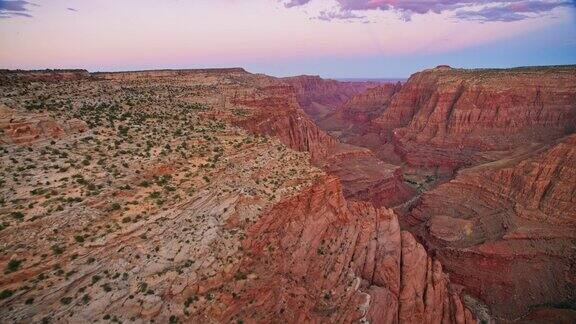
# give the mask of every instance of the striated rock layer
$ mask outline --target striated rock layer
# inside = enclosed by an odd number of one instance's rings
[[[437,254],[456,282],[465,285],[470,292],[487,303],[494,314],[508,320],[521,318],[538,307],[559,308],[576,308],[576,181],[576,135],[571,135],[552,144],[540,147],[528,153],[514,155],[510,157],[461,171],[455,179],[423,195],[420,202],[407,214],[406,220]]]
[[[397,166],[386,163],[379,159],[369,150],[347,145],[340,145],[338,150],[328,157],[322,166],[329,173],[339,177],[344,187],[344,193],[345,197],[356,200],[372,202],[376,206],[396,206],[408,200],[414,196],[416,192],[413,188],[405,184],[401,168]]]
[[[318,121],[318,126],[340,140],[342,142],[367,148],[374,152],[380,159],[397,164],[401,163],[400,159],[395,159],[395,155],[391,148],[387,148],[382,144],[386,142],[386,137],[381,134],[381,129],[378,125],[374,125],[373,120],[380,116],[387,107],[395,94],[399,92],[402,86],[400,82],[395,83],[383,84],[369,89],[354,96],[339,106],[332,112]]]
[[[356,127],[356,132],[361,132],[365,125],[373,119],[379,117],[390,102],[394,94],[400,91],[402,86],[400,82],[395,83],[391,83],[379,85],[368,89],[360,93],[353,96],[348,100],[336,107],[335,111],[321,120],[319,124],[323,129],[332,130],[345,130],[348,128]]]
[[[235,283],[226,283],[224,290],[232,291],[228,305],[216,319],[221,322],[240,319],[258,322],[340,322],[345,323],[366,320],[373,323],[475,323],[472,314],[463,306],[461,298],[457,291],[453,290],[439,262],[428,257],[423,247],[407,232],[401,232],[395,215],[391,210],[377,209],[367,203],[347,203],[342,194],[339,181],[332,177],[325,177],[306,190],[281,202],[263,215],[258,222],[249,228],[243,246],[250,257],[246,258],[241,265],[239,271],[246,274],[248,279]],[[209,308],[202,319],[214,319],[215,310]],[[235,291],[242,291],[241,297],[236,297]]]
[[[342,82],[334,80],[323,79],[318,76],[310,76],[305,75],[293,77],[283,78],[281,80],[293,87],[297,96],[298,102],[305,112],[315,121],[319,121],[334,111],[334,109],[342,104],[354,96],[378,85],[376,82]]]
[[[480,69],[476,70],[454,69],[444,66],[414,74],[396,95],[380,117],[374,121],[379,126],[386,137],[392,140],[398,152],[410,165],[456,167],[468,164],[476,152],[507,150],[533,142],[548,142],[572,132],[576,129],[576,66],[538,67],[507,69]]]
[[[251,109],[249,114],[236,116],[235,123],[253,132],[265,135],[275,136],[292,149],[310,152],[313,162],[323,161],[339,143],[321,130],[303,112],[297,102],[292,87],[279,83],[260,86],[252,91],[234,95],[231,101],[234,105],[246,106]],[[265,80],[270,83],[276,80]]]
[[[372,152],[363,148],[343,144],[320,129],[303,111],[297,101],[298,96],[288,84],[280,83],[275,79],[259,76],[258,86],[249,91],[235,91],[234,95],[230,100],[232,105],[238,105],[247,109],[242,114],[237,114],[232,118],[233,123],[258,134],[273,136],[279,139],[286,145],[295,150],[310,152],[313,163],[342,179],[345,188],[344,192],[346,197],[358,200],[371,201],[378,206],[393,206],[410,199],[415,193],[404,183],[402,175],[398,166],[385,163],[377,158]]]
[[[458,169],[455,179],[396,208],[403,213],[402,223],[414,232],[442,261],[453,278],[479,299],[486,302],[497,317],[507,321],[519,320],[532,321],[543,320],[572,322],[574,313],[562,308],[576,308],[574,267],[576,263],[574,233],[576,178],[573,145],[576,126],[576,66],[465,70],[442,66],[413,75],[401,88],[375,87],[355,96],[334,112],[324,116],[318,122],[319,126],[343,142],[370,148],[380,159],[396,164],[403,163],[408,181],[422,190],[429,189],[449,180]],[[378,175],[372,170],[364,180]],[[346,185],[345,190],[354,190],[354,185]],[[372,200],[377,204],[378,195],[372,195]],[[341,177],[344,182],[355,175]],[[331,164],[335,169],[344,162]]]

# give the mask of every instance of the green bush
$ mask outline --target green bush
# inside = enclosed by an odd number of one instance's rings
[[[21,264],[22,260],[15,259],[11,259],[8,263],[6,267],[6,272],[8,273],[13,272],[18,270]]]
[[[24,218],[24,214],[21,212],[13,212],[9,215],[11,215],[11,217],[17,220],[22,220]]]
[[[4,299],[8,298],[12,296],[14,292],[12,290],[6,289],[0,292],[0,299]]]

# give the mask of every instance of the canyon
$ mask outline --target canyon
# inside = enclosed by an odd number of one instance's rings
[[[0,71],[1,224],[0,231],[0,301],[2,322],[43,322],[128,321],[191,322],[388,323],[573,322],[576,318],[576,111],[576,66],[465,70],[441,66],[417,73],[404,83],[342,82],[311,76],[280,78],[248,73],[242,68],[95,73],[80,70]]]
[[[418,188],[421,193],[403,205],[394,206],[403,228],[413,233],[443,264],[453,282],[465,286],[467,292],[486,303],[496,320],[511,321],[546,316],[546,321],[571,322],[575,319],[575,287],[576,243],[574,235],[576,215],[574,132],[576,124],[576,67],[572,66],[466,70],[441,66],[412,75],[403,85],[385,84],[354,96],[320,118],[318,125],[341,141],[369,148],[380,158],[391,163],[403,166],[406,180]]]

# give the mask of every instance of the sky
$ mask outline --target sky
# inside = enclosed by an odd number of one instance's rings
[[[92,71],[111,71],[174,68],[243,67],[249,71],[277,76],[310,74],[333,78],[404,78],[417,71],[443,64],[465,68],[576,64],[576,0],[252,0],[0,0],[0,68],[16,69],[83,68]]]

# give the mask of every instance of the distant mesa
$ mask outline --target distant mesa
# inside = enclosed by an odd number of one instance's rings
[[[448,70],[452,69],[452,67],[448,65],[442,64],[444,65],[440,65],[436,66],[436,69],[441,70]]]

